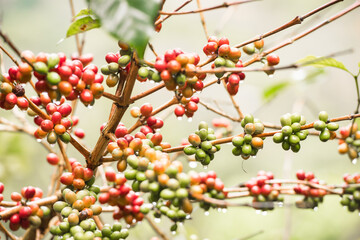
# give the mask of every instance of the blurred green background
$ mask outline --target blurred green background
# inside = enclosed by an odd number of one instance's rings
[[[171,235],[169,230],[170,222],[164,218],[159,226],[173,239],[238,239],[262,231],[254,239],[360,239],[360,219],[357,212],[351,213],[341,207],[338,196],[327,196],[317,211],[296,209],[295,207],[277,208],[266,215],[256,214],[254,209],[242,208],[231,208],[225,214],[212,209],[207,217],[200,208],[193,212],[193,219],[180,226],[177,235]],[[315,69],[308,67],[303,69],[278,71],[272,79],[262,73],[248,73],[235,98],[245,113],[252,113],[261,120],[278,124],[281,115],[288,112],[299,111],[310,121],[317,119],[317,113],[321,110],[327,110],[330,117],[340,116],[352,113],[356,106],[356,95],[354,81],[347,73],[337,69],[327,69],[309,85],[303,78]],[[302,150],[297,154],[283,151],[279,145],[275,145],[270,139],[266,139],[264,149],[259,152],[257,157],[245,161],[231,154],[232,145],[225,145],[207,170],[216,170],[227,186],[233,186],[254,176],[260,170],[272,171],[277,178],[294,178],[296,170],[301,168],[315,173],[316,177],[330,184],[341,184],[344,172],[354,173],[358,171],[359,164],[353,165],[346,156],[340,156],[337,152],[337,141],[323,143],[316,137],[311,137],[302,143]],[[42,52],[64,52],[69,56],[76,50],[74,37],[57,44],[59,40],[64,37],[71,20],[69,1],[39,0],[0,0],[0,27],[16,44],[22,50],[30,49],[35,53]],[[230,45],[234,45],[280,25],[327,2],[322,0],[309,1],[265,0],[204,13],[210,35],[225,36],[229,38]],[[0,180],[5,183],[5,199],[9,199],[10,191],[19,191],[22,186],[32,185],[41,187],[46,192],[47,187],[53,168],[46,163],[46,151],[31,137],[17,133],[4,133],[0,132]],[[289,64],[309,55],[323,56],[347,49],[353,49],[352,53],[337,57],[352,72],[357,72],[360,59],[360,8],[324,27],[308,36],[278,51],[281,65]],[[198,52],[203,60],[207,57],[201,52],[206,40],[198,14],[170,17],[163,25],[161,32],[155,34],[150,41],[158,53],[162,54],[168,49],[178,47],[187,52]],[[80,103],[76,113],[80,118],[79,126],[86,131],[85,144],[92,149],[97,140],[100,125],[106,121],[110,107],[110,100],[100,99],[90,111]],[[184,119],[180,121],[171,113],[161,131],[165,139],[174,146],[178,144],[197,128],[197,124],[202,120],[209,122],[217,116],[200,106],[191,123]],[[114,52],[118,51],[117,42],[99,28],[86,33],[85,53],[94,53],[94,63],[100,66],[105,63],[104,57],[107,52]],[[308,19],[302,24],[265,39],[265,49],[293,36],[329,17],[354,2],[346,0]],[[219,103],[224,111],[235,117],[236,113],[225,90],[219,85],[215,85],[196,95],[209,104]],[[267,103],[262,99],[263,91],[271,85],[285,80],[292,80],[293,84],[284,92],[279,94],[271,101]],[[147,239],[156,235],[145,221],[131,231],[130,239]],[[156,108],[172,96],[164,89],[134,104],[138,106],[145,102],[151,102]],[[185,1],[167,0],[163,9],[170,12]],[[134,93],[138,93],[154,85],[150,83],[141,84],[137,82]],[[201,1],[203,7],[214,6],[223,2],[218,0]],[[127,113],[122,122],[127,126],[131,126],[135,121]],[[11,113],[0,110],[0,116],[17,122]],[[85,1],[75,0],[76,11],[86,7]],[[69,146],[69,155],[83,161],[80,155]],[[195,0],[183,9],[190,10],[198,8]],[[13,65],[8,58],[4,57],[6,69]],[[153,61],[154,55],[147,49],[146,58]],[[233,124],[234,132],[241,132],[240,124]],[[285,201],[292,202],[301,197],[288,197]],[[248,198],[236,201],[252,201]],[[202,171],[202,167],[198,166],[195,170]]]

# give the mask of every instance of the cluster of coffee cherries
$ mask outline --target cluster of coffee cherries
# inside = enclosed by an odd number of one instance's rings
[[[72,172],[63,173],[59,181],[66,186],[62,191],[62,196],[63,200],[59,200],[53,204],[54,211],[59,213],[63,217],[61,222],[51,227],[50,232],[60,239],[73,236],[76,239],[93,239],[95,236],[96,226],[91,217],[98,215],[102,212],[102,208],[100,205],[96,205],[97,196],[100,192],[100,188],[94,184],[95,180],[94,174],[92,170],[88,168],[84,168],[81,164],[74,159],[70,159],[71,163]]]
[[[240,156],[245,160],[249,159],[250,156],[256,156],[258,150],[263,148],[263,138],[255,136],[264,132],[264,126],[262,122],[258,119],[254,119],[254,118],[251,114],[247,114],[241,122],[242,127],[244,128],[244,132],[243,136],[236,136],[232,138],[232,143],[235,148],[233,148],[232,153],[236,156]]]
[[[188,141],[191,145],[185,147],[183,152],[187,155],[194,155],[195,153],[195,159],[205,166],[209,165],[210,161],[214,159],[214,154],[218,151],[220,150],[220,145],[214,145],[210,142],[217,139],[212,128],[209,128],[207,123],[203,121],[199,123],[198,129],[194,134],[190,134],[188,138]]]
[[[190,98],[195,91],[201,91],[203,88],[203,81],[207,74],[197,74],[194,72],[197,68],[197,65],[201,59],[197,53],[185,53],[180,49],[174,49],[172,50],[167,50],[163,56],[157,56],[154,66],[157,72],[152,73],[151,79],[155,81],[160,81],[161,79],[164,83],[166,88],[171,91],[177,90],[186,98]],[[139,72],[143,69],[140,67]]]
[[[358,130],[358,126],[355,122],[354,124],[350,124],[349,126],[345,126],[340,128],[340,133],[341,137],[338,142],[339,146],[338,147],[338,152],[341,154],[347,154],[350,159],[353,163],[356,163],[358,156],[359,158],[360,146],[360,131]]]
[[[51,99],[57,99],[60,95],[64,96],[69,100],[74,100],[78,98],[86,105],[93,104],[94,98],[96,99],[101,97],[104,89],[101,83],[103,82],[103,76],[98,73],[98,69],[94,64],[89,64],[93,59],[92,55],[89,54],[79,57],[74,56],[73,60],[67,59],[65,54],[63,53],[52,54],[40,53],[36,56],[30,51],[24,51],[21,56],[28,61],[24,62],[17,67],[13,67],[9,69],[9,76],[12,81],[16,81],[21,83],[25,83],[31,79],[32,72],[38,81],[35,84],[35,89],[40,93],[47,93]],[[26,81],[22,80],[25,76]]]
[[[131,116],[135,118],[139,118],[143,123],[146,119],[146,124],[144,125],[140,128],[140,132],[141,132],[146,135],[149,133],[153,133],[158,129],[162,128],[164,123],[162,119],[158,117],[152,116],[153,106],[149,103],[143,103],[140,108],[135,106],[131,108],[130,112]]]
[[[30,186],[21,189],[21,193],[15,192],[11,193],[11,200],[15,202],[17,206],[21,206],[18,212],[13,214],[8,218],[2,220],[9,221],[9,226],[12,231],[16,231],[20,228],[27,229],[31,226],[36,228],[40,226],[43,220],[49,219],[51,210],[46,206],[41,206],[31,202],[38,200],[42,197],[43,193],[41,189]],[[1,206],[0,211],[4,211],[6,209]],[[2,184],[0,190],[4,190],[3,185]]]
[[[140,131],[133,136],[127,133],[126,127],[120,125],[115,133],[118,138],[117,138],[116,142],[110,141],[107,147],[107,151],[112,155],[113,160],[118,161],[117,166],[118,171],[123,172],[127,167],[127,158],[135,154],[149,158],[150,161],[154,161],[162,149],[170,148],[170,144],[162,141],[162,135],[159,133],[147,133],[147,135]],[[118,130],[122,128],[122,131]]]
[[[242,49],[247,55],[251,55],[253,54],[257,51],[262,51],[262,50],[264,46],[264,41],[262,38],[261,40],[255,41],[255,42],[251,44],[245,45]]]
[[[112,206],[117,206],[113,214],[113,218],[118,220],[123,218],[127,224],[133,224],[137,222],[142,220],[144,216],[140,211],[144,201],[138,194],[133,191],[131,187],[125,184],[127,180],[124,175],[119,173],[117,175],[112,168],[108,167],[105,172],[106,179],[112,185],[107,192],[101,193],[99,196],[99,201],[102,205],[107,203]]]
[[[199,206],[207,212],[210,208],[219,208],[220,206],[210,202],[205,198],[211,198],[221,200],[225,199],[227,194],[224,190],[224,184],[220,178],[218,178],[216,172],[212,171],[206,172],[208,173],[202,172],[198,173],[194,171],[190,171],[188,174],[190,177],[190,193],[191,197],[199,201]],[[204,196],[203,200],[197,197],[202,194]]]
[[[359,187],[351,186],[351,184],[356,184],[360,183],[360,176],[359,172],[354,174],[345,174],[343,178],[345,182],[344,191],[344,193],[341,200],[341,205],[346,206],[349,211],[353,212],[360,209],[360,189]]]
[[[174,113],[178,119],[181,119],[184,114],[185,114],[189,119],[193,117],[194,113],[198,110],[198,104],[200,100],[199,101],[199,97],[195,96],[193,96],[189,99],[182,97],[179,105],[176,106],[174,110]]]
[[[28,100],[24,97],[25,91],[24,87],[20,84],[14,85],[8,81],[0,81],[0,108],[2,108],[6,110],[10,110],[14,108],[15,106],[19,106],[17,107],[22,110],[27,110],[29,106],[29,104]]]
[[[317,207],[319,203],[323,202],[323,198],[327,193],[327,191],[323,189],[319,188],[312,187],[311,185],[303,184],[298,184],[293,188],[295,193],[299,194],[304,195],[304,199],[301,201],[296,202],[296,206],[299,208],[313,208]],[[313,184],[318,184],[321,182],[315,177],[314,173],[310,172],[306,172],[303,170],[299,170],[296,172],[296,176],[298,180],[305,181],[308,183]]]
[[[127,45],[120,43],[118,44],[121,48],[120,52],[115,53],[111,53],[111,52],[106,54],[105,59],[107,63],[101,67],[101,72],[105,75],[107,75],[106,84],[110,87],[114,87],[118,84],[119,80],[119,72],[124,70],[128,72],[130,68],[130,63],[132,55],[131,49]]]
[[[280,118],[280,120],[282,127],[281,132],[274,134],[273,139],[274,143],[282,143],[282,148],[286,151],[290,149],[290,147],[293,152],[298,152],[300,149],[300,141],[302,141],[306,139],[308,135],[308,131],[306,130],[302,130],[301,127],[302,126],[306,124],[306,120],[305,120],[304,116],[301,115],[297,113],[292,113],[294,114],[287,113]]]
[[[225,36],[219,39],[214,36],[208,37],[208,43],[204,46],[203,50],[206,55],[215,55],[217,56],[213,64],[212,63],[212,68],[225,67],[230,68],[239,67],[243,67],[242,61],[240,60],[241,54],[240,49],[233,47],[229,47],[229,41]],[[240,81],[245,79],[245,74],[241,72],[237,73],[233,73],[226,77],[225,79],[227,90],[231,95],[235,95],[238,91]],[[215,73],[216,77],[220,78],[225,74],[222,72],[218,73]]]
[[[324,111],[321,111],[319,114],[319,120],[315,121],[314,124],[314,128],[319,131],[321,132],[319,136],[320,140],[324,142],[328,141],[329,139],[333,139],[336,137],[336,133],[333,131],[336,131],[339,127],[339,125],[337,123],[333,122],[328,122],[328,113]]]
[[[253,198],[253,208],[265,211],[268,210],[272,210],[274,207],[274,202],[283,202],[283,197],[279,196],[280,192],[279,188],[281,187],[281,183],[268,183],[269,180],[273,180],[274,176],[272,172],[259,171],[256,177],[251,179],[245,183],[246,188],[247,187],[250,194]]]
[[[41,139],[47,137],[47,141],[51,144],[57,143],[58,136],[63,142],[68,143],[70,140],[70,134],[66,131],[68,130],[78,123],[78,118],[74,118],[75,122],[68,116],[72,113],[72,108],[69,104],[65,103],[61,103],[59,106],[54,103],[50,102],[45,107],[46,111],[50,118],[51,119],[44,119],[39,116],[34,116],[34,122],[40,127],[34,132],[34,136],[38,139]],[[32,100],[35,104],[41,104],[40,98],[33,97]]]

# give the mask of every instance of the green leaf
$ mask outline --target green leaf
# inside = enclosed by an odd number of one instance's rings
[[[90,16],[86,16],[75,20],[70,26],[67,32],[66,37],[69,37],[73,35],[87,31],[95,28],[99,28],[100,26],[100,22],[98,19],[94,19]]]
[[[349,72],[347,68],[344,65],[344,64],[338,61],[333,58],[329,58],[310,56],[308,56],[304,58],[297,61],[298,64],[302,65],[318,67],[333,67],[341,69],[345,71]]]
[[[75,19],[81,16],[87,16],[94,15],[93,11],[90,9],[81,9],[83,10],[79,10],[81,11],[74,17]]]
[[[286,89],[287,87],[291,85],[291,82],[289,81],[282,81],[284,82],[277,83],[270,86],[264,89],[263,94],[263,99],[267,101],[269,101],[276,97],[279,93]]]
[[[161,4],[161,0],[92,0],[88,0],[92,9],[99,18],[103,27],[113,36],[117,39],[127,43],[137,51],[139,57],[142,58],[147,44],[150,37],[154,32],[154,22]]]

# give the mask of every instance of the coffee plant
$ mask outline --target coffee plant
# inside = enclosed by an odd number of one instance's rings
[[[26,50],[26,41],[19,43],[5,32],[6,26],[0,28],[0,113],[0,131],[19,132],[29,135],[45,148],[46,157],[34,163],[40,172],[46,164],[53,166],[53,173],[48,175],[48,189],[30,185],[24,181],[12,193],[5,184],[0,183],[0,228],[6,239],[127,239],[137,229],[145,228],[144,220],[153,229],[153,239],[179,239],[189,222],[202,221],[196,213],[200,211],[207,215],[213,211],[226,212],[238,207],[249,208],[264,215],[283,207],[295,206],[299,209],[317,210],[327,198],[338,196],[339,202],[348,212],[360,212],[360,174],[354,171],[338,178],[338,183],[328,184],[320,179],[322,175],[308,171],[287,169],[287,178],[276,177],[271,171],[265,171],[259,165],[254,173],[238,179],[235,185],[228,185],[214,166],[220,162],[229,169],[234,167],[227,163],[229,157],[241,162],[242,168],[237,169],[238,175],[245,175],[247,163],[264,154],[265,148],[274,148],[299,154],[308,146],[302,147],[308,141],[337,142],[337,152],[349,160],[337,164],[356,164],[360,151],[359,108],[360,104],[359,81],[360,63],[355,74],[334,58],[352,52],[326,49],[326,55],[319,57],[301,55],[292,63],[285,63],[279,50],[303,38],[311,38],[310,34],[341,18],[346,20],[347,15],[358,11],[360,1],[345,1],[343,9],[313,26],[306,25],[304,31],[275,44],[267,38],[307,21],[315,15],[322,17],[323,12],[343,1],[334,0],[320,4],[312,10],[243,42],[235,43],[240,31],[228,36],[215,33],[211,35],[205,20],[206,13],[226,8],[241,14],[242,5],[257,4],[252,0],[233,1],[205,7],[197,0],[197,8],[187,11],[183,10],[192,0],[180,2],[167,0],[88,0],[83,3],[88,7],[76,12],[73,0],[69,0],[72,18],[65,36],[59,43],[60,48],[66,38],[75,38],[77,52],[71,53]],[[246,106],[250,101],[239,101],[240,91],[260,73],[272,77],[282,71],[306,68],[315,76],[325,68],[335,68],[347,78],[355,82],[355,86],[347,90],[347,97],[352,94],[357,96],[353,103],[355,109],[338,117],[321,110],[311,115],[296,107],[290,112],[273,111],[273,116],[267,116]],[[156,50],[156,35],[161,36],[169,18],[174,19],[199,14],[204,34],[202,47],[195,50],[182,49],[170,43],[171,47],[163,52]],[[112,51],[95,57],[84,50],[85,36],[97,28],[102,28],[114,37]],[[93,145],[86,143],[88,133],[79,127],[82,122],[93,123],[76,110],[82,108],[90,113],[94,107],[107,105],[110,109],[106,122],[99,126],[92,124],[98,138]],[[272,84],[263,92],[268,104],[288,86],[298,84],[289,80]],[[225,92],[230,101],[225,103],[210,88]],[[182,35],[180,40],[191,42],[193,38],[200,38],[200,32],[189,36]],[[210,123],[201,110],[206,109],[216,116]],[[181,131],[185,121],[192,122],[192,132]],[[175,128],[169,128],[167,124],[172,116],[176,121]],[[267,152],[265,158],[270,160],[279,156]],[[224,16],[225,24],[235,24],[228,16]],[[229,106],[238,113],[235,117],[229,113]],[[93,119],[103,117],[95,112],[90,115]],[[205,237],[192,234],[189,239],[197,239]],[[172,12],[169,3],[179,5]],[[356,32],[356,23],[345,23],[351,25]],[[322,45],[313,38],[313,44]],[[164,226],[159,224],[160,220],[166,222]],[[328,93],[335,98],[337,93]],[[78,157],[72,157],[75,150]],[[175,137],[178,144],[172,143]]]

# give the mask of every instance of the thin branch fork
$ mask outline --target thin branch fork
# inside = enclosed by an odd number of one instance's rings
[[[26,203],[26,205],[36,204],[40,206],[52,204],[59,200],[62,197],[61,194],[57,194],[59,195],[55,195],[41,199],[33,201]],[[0,212],[0,219],[6,219],[12,215],[18,212],[22,206],[17,206],[10,208]]]
[[[160,11],[158,12],[162,15],[183,15],[188,14],[199,13],[207,11],[209,11],[221,8],[226,8],[235,5],[237,5],[250,2],[258,1],[260,0],[241,0],[243,1],[238,1],[230,3],[226,2],[225,2],[222,4],[215,6],[207,8],[199,9],[190,11],[182,12],[176,12],[178,11],[172,12],[168,12]]]
[[[160,24],[170,17],[172,16],[170,15],[168,15],[163,18],[158,19],[155,23],[154,25],[156,26]],[[180,10],[184,7],[191,2],[192,2],[192,0],[188,0],[185,2],[180,6],[173,11],[176,12]]]
[[[247,66],[257,61],[259,61],[264,57],[273,52],[293,43],[298,40],[306,36],[315,31],[328,24],[345,15],[355,9],[359,7],[360,7],[360,1],[356,1],[356,2],[349,6],[348,8],[344,9],[326,20],[303,32],[299,34],[294,37],[284,41],[278,45],[272,48],[265,51],[264,51],[260,54],[255,55],[254,57],[243,64],[245,66]]]
[[[239,48],[241,47],[260,40],[275,34],[286,29],[301,23],[307,18],[331,6],[337,3],[344,1],[345,0],[333,0],[301,16],[297,16],[293,19],[287,23],[270,31],[255,37],[251,39],[237,45],[235,47]]]
[[[89,168],[94,169],[102,162],[100,162],[103,153],[106,148],[110,138],[106,135],[111,132],[114,132],[117,126],[128,107],[130,103],[130,96],[133,89],[135,83],[138,70],[137,57],[135,52],[134,54],[131,63],[130,71],[126,76],[124,72],[120,74],[121,82],[125,84],[120,86],[115,94],[120,97],[120,103],[114,103],[112,110],[110,114],[110,118],[108,122],[104,128],[91,154],[87,164]]]
[[[349,115],[346,115],[341,117],[330,119],[329,122],[335,122],[347,120],[351,120],[355,118],[359,118],[360,116],[360,114],[353,114]],[[212,145],[218,144],[222,144],[231,142],[234,136],[229,136],[231,137],[222,138],[211,141],[210,141]],[[163,152],[169,153],[181,151],[186,147],[192,145],[183,145],[185,146],[180,146],[164,149],[163,148]],[[276,131],[264,133],[256,135],[253,136],[255,137],[269,137],[274,135],[277,133],[281,133],[281,130],[277,131]],[[314,124],[314,121],[313,123],[307,124],[302,126],[301,129],[302,130],[313,128]],[[238,136],[242,136],[245,134],[238,134],[240,135],[235,135]]]
[[[154,231],[164,240],[169,240],[169,239],[161,230],[152,220],[149,216],[145,215],[144,218],[145,219],[146,219],[149,224]]]

